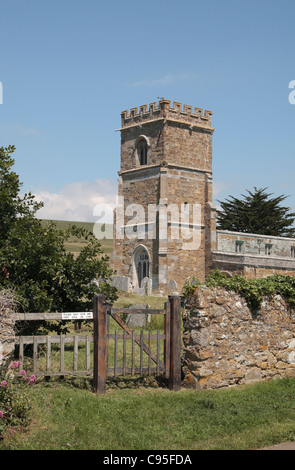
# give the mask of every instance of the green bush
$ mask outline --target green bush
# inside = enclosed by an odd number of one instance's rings
[[[218,270],[211,272],[203,284],[209,287],[222,287],[227,290],[236,292],[245,298],[248,305],[252,310],[256,310],[260,308],[264,297],[272,298],[276,295],[281,295],[291,306],[295,306],[295,277],[275,274],[264,278],[246,279],[245,277],[238,275],[234,275],[230,277]],[[201,284],[197,279],[187,280],[187,283],[183,286],[182,296],[184,300],[196,292],[196,287]]]
[[[21,362],[17,361],[9,364],[0,365],[0,439],[8,426],[15,426],[26,425],[29,423],[29,419],[31,406],[29,396],[29,386],[34,384],[36,377],[33,375],[27,376],[26,371],[20,370]]]

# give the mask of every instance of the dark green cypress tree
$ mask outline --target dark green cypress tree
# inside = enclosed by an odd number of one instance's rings
[[[274,195],[266,192],[267,188],[263,188],[259,189],[255,187],[253,191],[247,190],[248,195],[241,195],[241,199],[231,196],[224,201],[218,201],[221,207],[217,212],[217,228],[225,230],[266,235],[290,237],[295,237],[295,226],[294,228],[295,213],[291,213],[289,207],[282,206],[281,204],[288,196],[282,195],[275,197],[270,197]]]

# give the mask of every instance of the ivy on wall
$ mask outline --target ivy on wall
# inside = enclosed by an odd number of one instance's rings
[[[276,295],[280,295],[288,302],[291,307],[295,307],[295,277],[275,274],[265,278],[247,279],[244,277],[236,274],[229,278],[228,275],[217,270],[211,272],[203,284],[208,287],[221,287],[229,291],[234,291],[244,297],[250,309],[255,310],[259,309],[264,297],[271,298]],[[202,284],[198,279],[193,278],[188,280],[184,286],[182,292],[182,299],[184,301],[190,297],[195,295],[198,289]]]

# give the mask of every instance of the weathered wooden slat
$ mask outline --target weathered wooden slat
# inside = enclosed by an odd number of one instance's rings
[[[90,342],[93,342],[93,335],[66,335],[68,336],[64,336],[64,343],[66,344],[75,342],[74,341],[74,337],[77,336],[79,340],[79,342],[85,342],[89,339]],[[33,344],[34,338],[34,336],[23,336],[17,337],[16,335],[15,340],[15,344],[20,344],[21,341],[22,343],[23,344]],[[51,344],[55,343],[60,344],[60,340],[61,336],[59,335],[49,335]],[[47,337],[49,337],[45,335],[42,335],[38,336],[38,344],[46,344],[47,342]]]
[[[120,314],[126,313],[129,314],[163,314],[161,315],[165,314],[165,310],[163,309],[144,309],[116,308],[111,308],[111,313]]]
[[[36,336],[34,336],[33,345],[33,370],[35,375],[37,373],[37,369],[38,351],[38,337]]]
[[[157,333],[157,356],[156,354],[157,360],[157,365],[156,369],[157,371],[157,375],[159,375],[159,365],[158,361],[159,363],[160,351],[160,331],[158,328]]]
[[[117,344],[118,340],[117,335],[117,330],[115,330],[115,337],[114,354],[114,374],[115,378],[117,375],[116,370],[117,372]]]
[[[76,372],[78,368],[78,337],[76,334],[74,337],[74,342],[73,359],[73,368],[74,372]]]
[[[140,337],[140,374],[142,377],[143,373],[143,348],[144,344],[143,339],[143,330],[141,330]]]
[[[126,332],[124,329],[123,336],[123,376],[125,376],[126,370]]]
[[[132,332],[132,336],[131,334],[132,342],[132,359],[131,372],[132,376],[134,376],[135,370],[135,334],[133,329]]]
[[[19,359],[23,365],[24,357],[24,342],[23,337],[20,337],[18,343],[15,340],[15,344],[20,344],[19,345]]]
[[[64,372],[64,351],[65,337],[66,336],[62,335],[60,337],[60,371],[63,372]]]
[[[41,371],[39,369],[35,375],[39,377],[70,376],[92,376],[93,372],[92,370],[75,371]],[[132,376],[132,367],[126,367],[126,376]],[[123,375],[123,368],[118,366],[116,371],[117,375]],[[136,374],[140,374],[141,370],[138,366],[134,368],[133,376]],[[142,367],[142,374],[148,374],[148,367]],[[151,370],[151,374],[157,373],[157,368],[152,366]],[[109,368],[108,374],[113,376],[114,372],[114,368]],[[165,370],[160,368],[160,373]]]
[[[92,376],[93,372],[92,370],[77,371],[75,372],[71,370],[72,371],[54,371],[50,370],[52,371],[37,371],[36,376],[41,377],[61,376]]]
[[[89,371],[90,371],[90,337],[88,334],[86,337],[86,370]],[[93,341],[93,336],[92,339]]]
[[[149,367],[136,367],[135,366],[134,371],[132,376],[132,369],[131,367],[127,367],[126,370],[126,375],[124,376],[128,376],[130,375],[131,377],[135,375],[136,374],[142,375],[147,374],[149,373],[148,368]],[[123,368],[121,367],[117,367],[116,373],[118,374],[116,375],[123,375]],[[155,366],[151,368],[151,374],[157,373],[157,369]],[[108,370],[109,375],[114,375],[114,368],[109,368],[109,372]],[[164,372],[164,368],[160,368],[160,373],[163,372]]]
[[[164,333],[165,337],[164,342],[164,356],[165,372],[165,376],[168,380],[170,373],[170,336],[171,320],[170,307],[170,303],[166,301],[165,306],[164,328]]]
[[[124,338],[124,331],[123,334],[117,333],[117,339],[119,340],[123,340]],[[151,339],[153,340],[157,340],[158,336],[157,333],[151,333]],[[144,340],[148,341],[149,339],[149,332],[148,334],[144,334],[143,332],[143,340],[146,341]],[[115,334],[113,333],[111,333],[107,335],[109,339],[115,339]],[[137,342],[138,340],[138,344],[140,341],[140,335],[136,334],[135,333],[134,338]],[[132,340],[132,335],[128,334],[126,334],[126,341]],[[160,339],[163,340],[165,339],[165,335],[164,334],[160,334]],[[147,354],[148,356],[149,352],[149,348],[146,344],[147,351],[145,351]]]
[[[151,330],[149,330],[149,337],[148,339],[149,343],[149,347],[148,364],[148,368],[149,374],[150,376],[151,366],[151,351],[152,343],[151,334]]]
[[[50,336],[47,336],[47,345],[46,362],[46,367],[47,371],[50,371],[51,369],[51,345]]]
[[[15,321],[26,321],[47,320],[47,321],[54,320],[63,320],[67,321],[73,319],[85,319],[85,320],[93,318],[93,312],[50,312],[46,313],[15,313]]]

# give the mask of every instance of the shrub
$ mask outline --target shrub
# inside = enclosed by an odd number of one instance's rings
[[[256,310],[260,307],[264,297],[272,298],[275,295],[280,295],[288,302],[291,307],[295,307],[295,277],[275,274],[264,278],[247,279],[240,275],[234,275],[230,277],[218,270],[212,271],[206,279],[204,285],[211,287],[222,287],[227,290],[236,292],[243,296],[252,310]],[[188,280],[183,288],[182,295],[184,300],[189,296],[194,295],[196,288],[201,283],[196,280]]]
[[[0,437],[4,435],[5,429],[9,426],[27,425],[29,423],[29,419],[31,406],[29,396],[29,386],[35,383],[36,378],[34,375],[28,376],[27,375],[25,370],[20,370],[21,362],[19,361],[9,363],[0,364]]]

